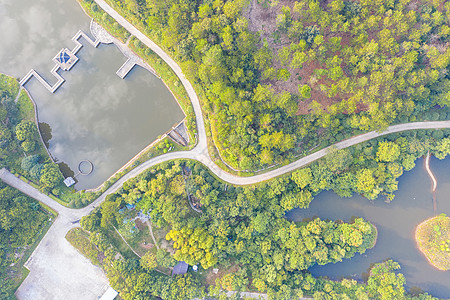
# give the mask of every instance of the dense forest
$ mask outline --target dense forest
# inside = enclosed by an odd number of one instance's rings
[[[41,234],[48,224],[48,219],[54,216],[43,209],[37,201],[26,196],[0,181],[0,299],[10,299],[23,278],[23,264],[31,253],[29,249],[39,238]]]
[[[295,223],[284,219],[284,213],[296,207],[307,208],[315,195],[325,190],[333,190],[340,195],[349,197],[358,192],[372,200],[383,195],[389,201],[393,199],[393,193],[397,188],[397,178],[405,171],[414,167],[416,159],[431,150],[440,160],[450,153],[450,131],[426,130],[391,135],[343,150],[333,150],[329,155],[307,167],[296,171],[289,175],[253,186],[237,187],[218,181],[200,164],[192,161],[163,163],[133,179],[127,181],[117,193],[107,197],[106,201],[89,216],[82,218],[81,225],[86,231],[91,232],[91,241],[107,253],[110,260],[116,261],[118,249],[108,251],[111,240],[107,233],[112,228],[123,227],[125,217],[123,210],[126,205],[134,205],[137,211],[148,213],[154,226],[165,229],[170,246],[167,253],[159,253],[154,257],[151,269],[146,268],[132,256],[104,266],[112,284],[124,298],[135,299],[150,294],[169,299],[177,299],[174,293],[171,297],[163,287],[169,279],[158,273],[158,285],[151,282],[136,284],[136,280],[150,280],[148,276],[141,274],[155,273],[155,267],[173,267],[175,261],[167,257],[185,261],[192,265],[197,264],[208,273],[213,267],[226,270],[211,284],[201,275],[191,274],[181,280],[183,288],[177,286],[176,290],[190,291],[189,286],[184,286],[189,277],[193,293],[200,285],[209,287],[204,292],[217,293],[221,290],[256,290],[267,293],[274,299],[286,299],[300,295],[312,295],[316,299],[391,299],[414,296],[406,294],[404,286],[405,281],[402,275],[394,275],[399,266],[396,262],[386,262],[372,269],[374,274],[388,272],[363,284],[347,279],[337,282],[312,277],[306,270],[312,265],[331,263],[350,258],[356,253],[362,253],[373,245],[377,233],[367,221],[357,218],[350,223],[316,219]],[[428,295],[421,295],[422,299],[427,299]]]
[[[340,140],[368,130],[383,130],[392,123],[447,119],[450,90],[448,71],[450,53],[448,49],[450,4],[440,1],[383,1],[312,1],[260,1],[108,0],[118,11],[170,53],[178,62],[200,96],[213,142],[224,159],[234,168],[252,170],[289,161]],[[400,176],[415,166],[415,160],[430,151],[441,159],[450,153],[450,130],[422,130],[390,135],[343,150],[331,149],[326,157],[291,174],[253,186],[243,187],[231,186],[216,179],[200,164],[190,161],[178,161],[163,163],[127,182],[90,215],[83,218],[81,224],[88,239],[84,244],[94,258],[104,256],[100,263],[106,271],[112,285],[124,299],[147,299],[153,296],[165,299],[188,299],[208,294],[218,298],[225,297],[221,291],[256,291],[267,293],[271,299],[294,299],[303,295],[321,299],[435,299],[427,294],[406,291],[404,278],[397,263],[389,260],[373,265],[365,282],[348,279],[333,281],[311,276],[306,269],[313,265],[341,261],[372,247],[376,237],[376,229],[367,221],[357,218],[348,222],[315,219],[294,223],[284,219],[284,213],[294,208],[307,208],[315,194],[331,189],[344,198],[358,193],[372,200],[378,198],[393,200]],[[128,206],[149,215],[153,226],[164,232],[169,247],[148,252],[140,258],[119,245],[113,231],[132,234],[138,226],[126,212]],[[199,266],[200,271],[181,276],[168,277],[164,272],[175,265],[177,259]],[[153,54],[135,39],[132,46],[137,53]],[[81,0],[94,11],[101,11],[91,0]],[[216,277],[210,278],[213,267],[222,270]]]
[[[357,218],[348,224],[338,220],[334,221],[315,219],[297,223],[290,222],[284,218],[284,213],[295,207],[307,207],[312,198],[312,193],[299,174],[303,169],[288,176],[250,187],[234,187],[218,181],[201,165],[192,161],[176,161],[161,164],[131,180],[127,181],[117,193],[109,196],[92,214],[81,219],[82,228],[90,233],[89,242],[106,257],[102,264],[113,287],[119,291],[124,299],[147,299],[152,295],[167,299],[185,299],[208,294],[216,297],[223,291],[258,291],[266,293],[273,299],[289,299],[309,295],[317,299],[435,299],[427,294],[412,295],[406,293],[404,276],[395,272],[401,267],[396,262],[388,261],[373,265],[368,281],[363,283],[348,279],[337,282],[311,276],[307,270],[311,265],[331,263],[350,258],[356,253],[363,253],[374,245],[376,234],[375,228],[367,221]],[[155,228],[165,228],[169,248],[160,249],[154,254],[149,253],[140,258],[126,254],[115,247],[109,233],[124,226],[126,217],[125,208],[127,204],[144,213],[148,213]],[[190,272],[183,276],[170,277],[161,273],[162,268],[172,268],[176,260],[183,260],[200,268],[200,273]],[[208,279],[213,267],[224,271],[213,281]],[[387,143],[393,142],[380,140],[378,148],[383,149]],[[192,210],[189,202],[194,203],[201,213]],[[370,148],[370,144],[366,144],[364,148]],[[103,257],[96,253],[93,257]]]
[[[238,272],[222,277],[223,285],[230,289],[247,289],[251,277],[253,286],[262,291],[283,289],[283,293],[287,291],[298,294],[302,292],[301,288],[293,288],[293,274],[300,276],[311,265],[338,261],[351,257],[356,253],[363,253],[375,243],[376,231],[372,225],[362,219],[356,219],[352,224],[318,220],[297,224],[288,221],[282,217],[286,209],[281,204],[285,186],[277,182],[253,188],[237,188],[225,185],[217,181],[199,164],[192,162],[181,163],[177,161],[163,164],[133,180],[127,182],[118,193],[108,196],[106,201],[92,214],[82,219],[81,224],[84,229],[101,236],[108,227],[122,225],[124,216],[120,208],[128,204],[135,204],[138,210],[148,211],[155,226],[169,228],[166,238],[176,250],[173,256],[176,260],[184,260],[190,264],[198,264],[205,270],[218,265],[227,268],[238,268]],[[137,299],[149,294],[148,287],[132,288],[135,284],[122,279],[127,270],[107,268],[110,283],[116,283],[115,287],[124,292],[122,296],[128,299]],[[201,216],[192,210],[187,202],[186,190],[194,198],[200,199],[203,212]],[[304,194],[299,191],[297,200],[309,203],[311,197],[309,193]],[[289,189],[298,189],[292,180]],[[154,291],[157,296],[161,292]]]
[[[450,94],[448,71],[450,52],[447,46],[450,33],[450,3],[442,0],[362,1],[323,0],[281,1],[214,0],[196,1],[174,0],[161,1],[149,0],[108,1],[124,15],[176,58],[201,97],[204,111],[208,118],[214,141],[222,157],[235,168],[253,170],[276,163],[282,163],[299,154],[305,154],[314,147],[322,147],[365,130],[382,130],[391,123],[440,118],[438,108],[447,106]]]

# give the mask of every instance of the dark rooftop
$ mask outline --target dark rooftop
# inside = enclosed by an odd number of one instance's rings
[[[182,261],[181,261],[176,265],[174,267],[172,273],[172,275],[185,274],[187,272],[188,268],[188,264],[186,262]]]

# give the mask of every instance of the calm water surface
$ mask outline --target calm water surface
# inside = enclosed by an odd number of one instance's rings
[[[399,179],[399,189],[396,193],[395,199],[389,204],[380,199],[372,202],[358,195],[351,198],[342,198],[331,192],[324,192],[318,195],[311,203],[308,209],[296,209],[287,213],[287,218],[296,221],[317,216],[323,219],[350,221],[352,216],[364,217],[378,227],[378,238],[376,246],[365,253],[339,263],[322,266],[314,266],[310,270],[315,276],[328,276],[334,279],[346,277],[362,278],[362,274],[366,272],[371,263],[379,262],[391,258],[401,264],[401,271],[405,276],[408,287],[417,286],[435,296],[449,298],[450,294],[450,271],[443,272],[431,267],[425,258],[416,247],[414,236],[415,226],[422,221],[434,215],[430,189],[431,183],[428,175],[423,167],[423,159],[416,160],[417,166],[411,171],[407,172]],[[430,165],[438,180],[437,194],[438,208],[437,213],[445,213],[450,215],[450,159],[440,161],[432,157]]]
[[[55,158],[66,163],[75,171],[79,162],[84,159],[92,160],[95,167],[93,175],[77,177],[81,181],[76,185],[78,189],[96,187],[144,147],[182,118],[183,114],[170,93],[161,82],[148,72],[139,68],[132,71],[124,81],[114,74],[125,59],[115,47],[102,45],[97,50],[87,45],[79,53],[80,60],[70,72],[61,72],[67,81],[53,96],[34,79],[26,85],[38,105],[40,121],[50,125],[52,137],[49,142],[49,149]],[[314,275],[327,275],[332,278],[351,277],[361,278],[371,264],[389,258],[396,260],[401,264],[408,286],[418,286],[436,296],[450,297],[450,272],[441,272],[431,267],[416,247],[413,237],[415,225],[427,218],[433,216],[429,178],[422,166],[423,160],[417,160],[418,165],[413,171],[407,172],[400,179],[399,189],[393,202],[388,204],[379,199],[373,203],[359,196],[341,198],[330,192],[324,192],[317,196],[307,210],[297,209],[286,214],[289,219],[297,221],[315,216],[323,218],[350,220],[352,216],[361,216],[374,223],[379,231],[378,243],[375,247],[364,254],[334,265],[316,266],[310,269]],[[49,71],[53,66],[51,60],[62,47],[73,48],[72,37],[80,28],[88,33],[89,21],[75,0],[0,0],[0,72],[22,78],[32,67],[52,82]],[[439,181],[437,192],[438,213],[444,212],[450,215],[450,158],[442,162],[432,158],[431,166]]]
[[[79,61],[69,72],[59,71],[66,81],[54,94],[49,93],[36,79],[32,79],[25,85],[38,105],[39,122],[48,124],[51,132],[49,143],[49,151],[58,162],[64,162],[77,174],[79,161],[90,160],[94,165],[94,172],[88,176],[77,176],[76,189],[94,188],[99,185],[147,145],[182,119],[184,115],[170,92],[161,81],[149,72],[136,66],[125,79],[120,79],[115,73],[126,59],[114,45],[104,45],[94,48],[82,39],[79,40],[85,45],[78,53]],[[0,39],[2,43],[0,50],[0,72],[17,77],[23,77],[32,67],[51,83],[57,80],[49,73],[54,64],[51,60],[63,46],[73,50],[74,45],[70,38],[80,29],[89,34],[89,19],[75,0],[41,0],[37,1],[21,0],[16,1],[0,0]]]

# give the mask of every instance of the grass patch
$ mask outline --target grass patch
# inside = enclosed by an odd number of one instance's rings
[[[150,251],[155,254],[156,254],[156,246],[155,246],[151,237],[149,231],[147,224],[143,223],[142,223],[138,220],[136,220],[136,225],[139,230],[137,234],[136,234],[131,238],[125,238],[130,246],[141,256],[143,256],[146,252]]]
[[[138,258],[134,252],[130,249],[114,229],[111,225],[106,232],[105,232],[109,242],[126,258],[131,259]]]
[[[17,106],[19,110],[19,115],[21,119],[24,119],[34,121],[35,119],[35,113],[34,106],[31,100],[28,96],[27,92],[23,89],[20,92],[20,94],[17,102]]]
[[[443,271],[450,270],[450,218],[443,214],[429,219],[428,219],[418,225],[415,234],[415,238],[420,251],[423,253],[429,262],[431,264],[438,269]]]
[[[99,260],[100,251],[90,242],[89,238],[89,234],[80,228],[73,228],[66,234],[66,238],[72,246],[74,246],[80,253],[86,257],[95,265],[100,265]]]

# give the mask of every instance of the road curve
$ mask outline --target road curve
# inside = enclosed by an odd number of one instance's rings
[[[202,163],[206,166],[217,176],[221,179],[232,184],[239,185],[247,185],[265,181],[292,171],[309,164],[314,161],[326,155],[329,149],[333,146],[342,149],[387,134],[409,130],[422,129],[450,128],[450,121],[422,122],[408,123],[391,126],[385,131],[380,133],[374,131],[351,138],[328,147],[311,154],[285,166],[275,169],[263,174],[249,177],[241,177],[228,173],[217,166],[211,159],[207,150],[207,140],[204,122],[198,96],[190,83],[185,77],[179,65],[162,49],[123,17],[103,0],[94,0],[99,6],[122,26],[161,57],[172,69],[180,79],[188,94],[193,106],[196,117],[198,136],[198,143],[196,147],[188,152],[180,152],[163,155],[158,158],[152,159],[142,164],[123,177],[105,192],[106,195],[115,191],[127,180],[133,177],[156,164],[157,163],[173,159],[194,159]],[[97,206],[104,199],[103,195],[94,202]]]
[[[33,253],[26,266],[31,271],[29,275],[19,288],[16,294],[19,299],[36,299],[36,295],[46,298],[57,295],[63,289],[73,288],[73,285],[66,285],[68,276],[73,280],[82,285],[86,293],[93,293],[97,295],[105,288],[105,276],[69,245],[65,239],[65,234],[72,228],[78,225],[79,219],[88,214],[105,199],[107,195],[115,192],[129,179],[137,176],[149,168],[166,161],[177,159],[194,159],[206,165],[219,178],[232,184],[241,185],[256,183],[267,180],[285,174],[310,163],[326,155],[329,149],[334,146],[340,150],[387,134],[409,130],[424,129],[450,128],[450,121],[438,121],[436,122],[425,122],[409,123],[391,126],[386,131],[379,133],[375,131],[356,136],[323,149],[280,168],[266,173],[250,177],[239,177],[225,172],[212,162],[206,150],[197,147],[190,151],[168,153],[151,159],[132,170],[117,181],[92,203],[85,208],[76,210],[64,207],[41,193],[33,187],[17,178],[5,169],[0,169],[0,179],[39,201],[44,203],[59,213],[58,218]],[[83,266],[75,277],[73,271],[75,266]],[[69,294],[65,298],[69,300],[76,294]],[[90,276],[85,276],[86,271]]]
[[[199,99],[191,83],[187,80],[178,64],[162,49],[144,34],[124,18],[103,0],[94,0],[99,6],[123,27],[163,59],[177,75],[185,88],[193,106],[196,118],[198,137],[198,142],[197,147],[203,148],[207,148],[207,140],[204,122],[202,115],[201,105],[200,104]]]
[[[211,160],[207,148],[207,138],[200,103],[198,97],[189,81],[185,77],[181,69],[175,61],[157,45],[121,16],[103,0],[93,0],[128,31],[156,53],[168,64],[181,80],[191,100],[196,117],[198,140],[197,144],[191,151],[172,152],[151,159],[141,164],[119,179],[91,204],[81,209],[71,209],[60,205],[41,193],[30,185],[22,181],[4,169],[0,170],[0,179],[50,207],[60,214],[51,229],[41,242],[31,256],[35,258],[29,266],[31,273],[17,291],[22,299],[36,299],[36,295],[44,286],[51,293],[48,283],[52,278],[47,272],[43,272],[43,267],[50,268],[65,278],[67,272],[62,266],[67,260],[75,264],[72,265],[80,265],[84,261],[84,268],[94,274],[95,272],[80,254],[76,254],[67,252],[69,247],[64,237],[67,231],[77,225],[80,218],[88,214],[104,200],[106,196],[119,190],[125,181],[137,176],[146,170],[160,163],[176,159],[193,159],[202,163],[221,180],[237,185],[248,185],[262,182],[287,173],[307,165],[325,156],[331,147],[342,149],[388,134],[408,130],[450,128],[450,121],[422,122],[408,123],[391,126],[385,131],[381,133],[375,131],[359,135],[340,142],[304,157],[294,162],[266,173],[248,177],[240,177],[229,173],[221,169]],[[99,282],[94,284],[94,279],[88,281],[93,283],[91,290],[98,291],[106,278],[99,275]],[[60,255],[59,263],[55,261],[49,261],[41,262],[40,257],[50,257],[49,253]],[[45,276],[38,285],[33,278]],[[56,286],[61,286],[65,282],[60,283],[53,280]],[[55,241],[54,246],[50,241]]]

